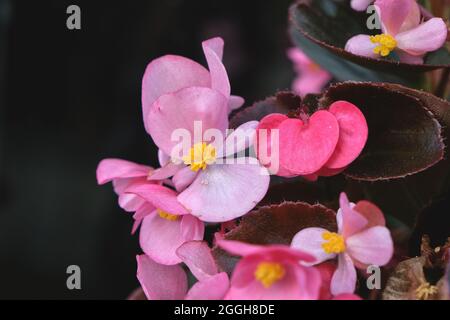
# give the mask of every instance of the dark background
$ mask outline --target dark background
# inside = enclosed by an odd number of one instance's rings
[[[181,54],[205,64],[200,42],[212,36],[222,36],[226,43],[224,60],[231,80],[233,93],[245,97],[248,104],[288,87],[293,76],[285,51],[290,44],[286,31],[289,0],[227,0],[105,1],[68,1],[58,0],[26,1],[0,0],[0,298],[106,298],[123,299],[137,286],[135,255],[140,253],[136,236],[130,236],[132,218],[118,207],[116,198],[110,185],[100,187],[96,185],[95,172],[97,163],[104,157],[121,157],[132,161],[156,165],[156,153],[150,138],[145,132],[141,118],[140,89],[143,71],[150,60],[166,53]],[[69,291],[66,287],[66,267],[73,264],[80,265],[82,272],[82,291]],[[66,8],[71,4],[80,5],[82,15],[82,31],[71,31],[66,28]]]

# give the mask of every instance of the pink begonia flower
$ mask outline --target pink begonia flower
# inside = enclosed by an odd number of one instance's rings
[[[179,202],[193,215],[204,221],[211,222],[221,222],[235,219],[249,212],[265,195],[269,185],[270,177],[264,167],[260,165],[257,159],[249,157],[240,157],[231,163],[227,163],[222,160],[246,149],[253,140],[243,136],[237,136],[233,133],[227,136],[228,118],[225,106],[227,101],[223,95],[217,91],[207,88],[194,87],[182,89],[175,93],[163,95],[155,102],[148,115],[149,131],[155,143],[164,154],[171,155],[170,161],[163,167],[157,170],[150,178],[159,180],[173,176],[172,180],[177,190],[181,192],[178,196]],[[179,147],[180,142],[172,139],[172,133],[182,129],[190,135],[189,150],[181,155],[172,150],[182,151]],[[258,124],[257,120],[240,125],[235,132],[246,132],[255,129]],[[203,135],[210,129],[221,134],[212,142]],[[197,137],[196,126],[200,123],[201,129],[200,137]]]
[[[186,243],[179,248],[178,252],[183,262],[186,264],[198,281],[188,291],[188,280],[185,272],[180,265],[174,265],[170,266],[158,264],[149,257],[145,255],[137,256],[137,277],[146,296],[150,300],[222,300],[229,288],[229,280],[227,274],[223,272],[219,273],[216,265],[209,248],[206,243],[198,241],[193,241]]]
[[[361,11],[365,11],[368,7],[369,5],[373,3],[374,0],[351,0],[351,6],[354,10]]]
[[[375,36],[363,35],[357,35],[348,40],[345,50],[354,54],[374,58],[385,57],[395,50],[402,62],[414,64],[422,64],[425,54],[437,50],[443,46],[447,37],[447,27],[442,18],[432,18],[422,23],[420,9],[415,0],[376,0],[375,7],[380,18],[383,33]]]
[[[177,193],[172,190],[161,185],[161,181],[150,181],[146,179],[153,169],[146,166],[119,159],[106,159],[101,161],[97,169],[97,179],[99,184],[104,184],[112,180],[115,192],[119,195],[119,204],[125,211],[135,212],[133,217],[135,221],[132,232],[133,234],[141,223],[140,244],[143,251],[158,263],[170,265],[176,264],[181,261],[176,252],[179,246],[187,241],[203,239],[204,231],[204,224],[195,217],[189,214],[186,210],[177,200]]]
[[[368,134],[368,127],[363,113],[354,105],[345,101],[336,101],[326,110],[319,110],[310,117],[301,113],[298,118],[293,118],[280,114],[271,114],[263,118],[260,122],[257,129],[259,139],[259,130],[267,130],[267,151],[261,153],[259,140],[256,144],[257,154],[262,164],[269,166],[273,156],[266,158],[271,152],[271,130],[279,129],[279,170],[275,174],[285,177],[303,176],[309,180],[316,180],[318,176],[332,176],[341,172],[358,157],[367,142]]]
[[[301,50],[297,48],[290,48],[287,52],[288,56],[294,64],[294,68],[297,74],[297,76],[294,81],[292,85],[292,90],[299,95],[303,97],[308,94],[320,93],[326,84],[330,81],[332,77],[327,71],[323,69],[313,61],[305,54]]]
[[[135,195],[146,201],[153,209],[152,211],[143,218],[140,233],[140,245],[145,254],[158,263],[166,265],[173,265],[182,262],[176,251],[183,243],[193,240],[203,240],[205,227],[203,222],[190,214],[178,201],[176,192],[163,186],[147,183],[135,184],[127,188],[125,192]]]
[[[173,55],[168,55],[155,59],[147,66],[142,83],[142,102],[144,122],[146,130],[150,133],[149,129],[152,123],[147,116],[157,100],[162,96],[166,94],[173,94],[182,89],[197,87],[209,88],[214,90],[223,95],[226,100],[226,104],[225,108],[227,113],[242,106],[244,102],[243,98],[230,95],[231,89],[227,73],[222,61],[224,42],[222,38],[217,37],[205,41],[201,44],[209,67],[209,72],[205,67],[190,59],[181,56]]]
[[[331,293],[335,296],[345,293],[354,293],[357,279],[355,267],[364,270],[370,265],[385,266],[393,256],[393,241],[389,231],[385,226],[385,221],[381,210],[369,202],[363,200],[356,205],[349,203],[346,194],[342,193],[340,197],[340,208],[336,216],[338,228],[338,232],[334,233],[322,228],[306,228],[297,233],[293,238],[291,246],[311,254],[317,259],[314,264],[338,257],[338,266],[331,280]]]
[[[312,256],[299,250],[293,249],[283,245],[271,245],[265,246],[248,244],[236,241],[223,240],[219,240],[217,244],[232,255],[236,255],[244,257],[236,264],[231,280],[231,286],[225,298],[231,300],[294,300],[298,299],[307,300],[314,300],[318,299],[321,285],[321,279],[319,271],[312,267],[307,267],[300,264],[300,261],[311,263],[315,260]]]
[[[145,216],[155,209],[143,199],[136,195],[124,193],[127,188],[135,184],[148,183],[157,185],[161,182],[157,181],[148,181],[147,177],[154,171],[151,167],[120,159],[104,159],[98,165],[96,173],[98,184],[102,185],[112,181],[115,193],[119,196],[119,206],[126,211],[135,213],[133,217],[135,220],[132,231],[134,233]]]

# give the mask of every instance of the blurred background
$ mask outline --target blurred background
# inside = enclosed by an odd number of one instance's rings
[[[137,286],[135,255],[140,253],[137,236],[130,236],[132,218],[118,207],[111,185],[96,186],[95,172],[98,162],[105,157],[116,157],[156,166],[156,150],[143,126],[141,114],[141,79],[146,66],[154,58],[169,53],[183,55],[205,64],[200,42],[212,36],[222,36],[226,42],[224,59],[232,86],[232,92],[246,98],[248,105],[289,86],[294,74],[285,53],[290,44],[287,34],[287,11],[290,0],[256,1],[181,0],[87,1],[44,0],[40,1],[0,0],[0,298],[123,299]],[[81,8],[81,30],[67,30],[66,25],[66,8],[73,3]],[[66,267],[77,264],[81,269],[81,290],[68,290],[66,286]]]

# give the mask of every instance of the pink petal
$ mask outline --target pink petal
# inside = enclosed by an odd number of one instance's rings
[[[320,295],[321,284],[322,284],[321,274],[316,268],[312,267],[297,266],[295,269],[297,278],[300,288],[300,300],[318,300]]]
[[[184,215],[181,219],[181,227],[180,225],[182,237],[187,241],[196,240],[203,240],[205,228],[205,226],[203,222],[197,218],[189,214],[188,215]]]
[[[367,7],[375,0],[351,0],[351,6],[354,10],[361,11],[366,11]]]
[[[149,300],[179,300],[184,299],[187,291],[187,277],[180,265],[169,266],[161,265],[153,261],[147,255],[139,255],[136,257],[137,261],[137,277],[146,295]]]
[[[146,203],[146,201],[140,197],[134,194],[133,194],[124,193],[119,195],[119,197],[118,202],[120,207],[124,210],[128,212],[134,212],[136,211]]]
[[[329,110],[336,118],[339,124],[339,139],[332,156],[325,165],[327,168],[334,169],[344,168],[354,161],[359,155],[365,146],[368,136],[368,128],[366,120],[363,113],[354,105],[345,101],[336,101],[329,108]]]
[[[356,283],[356,270],[353,264],[352,260],[346,253],[338,255],[338,266],[332,278],[331,283],[331,287],[330,287],[332,295],[336,296],[342,293],[352,293],[355,291]]]
[[[170,221],[160,217],[156,211],[155,213],[144,218],[142,222],[139,241],[141,247],[145,254],[146,254],[156,262],[165,265],[172,265],[180,263],[181,260],[176,253],[176,250],[186,241],[181,232],[181,219],[174,221]],[[197,239],[189,239],[192,240],[199,240]]]
[[[147,115],[152,107],[153,103],[164,94],[173,93],[187,87],[210,87],[211,85],[209,72],[201,65],[189,59],[180,56],[172,55],[167,55],[154,60],[147,66],[142,83],[142,100],[144,123],[147,131],[152,124],[148,122]]]
[[[322,69],[312,69],[315,68],[321,68],[316,65],[312,64],[309,68],[314,70],[306,71],[300,74],[294,81],[292,86],[292,90],[299,95],[303,97],[308,94],[316,94],[321,92],[325,86],[332,78],[330,74],[326,71]]]
[[[173,157],[172,153],[177,145],[184,141],[177,141],[178,137],[172,137],[176,129],[184,129],[186,134],[190,133],[191,143],[186,147],[190,148],[195,143],[194,138],[203,140],[203,136],[197,138],[194,134],[194,122],[201,122],[202,133],[209,129],[217,129],[224,133],[228,126],[228,122],[227,99],[220,93],[214,90],[207,88],[191,87],[175,92],[177,93],[163,95],[155,102],[153,107],[147,116],[148,126],[148,131],[152,137],[156,145],[165,153]]]
[[[375,4],[378,13],[381,21],[382,22],[383,32],[389,34],[393,36],[397,35],[401,27],[405,22],[413,6],[413,2],[416,0],[377,0]]]
[[[447,27],[444,21],[440,18],[433,18],[413,29],[401,33],[396,36],[397,44],[398,48],[412,55],[422,55],[428,52],[435,51],[443,46],[447,37]]]
[[[158,169],[154,170],[152,174],[148,176],[148,180],[163,180],[169,178],[173,176],[180,170],[185,167],[184,165],[180,164],[175,164],[169,161],[166,165]]]
[[[223,52],[224,42],[222,38],[216,37],[218,38],[213,38],[202,43],[204,53],[209,67],[211,80],[211,88],[218,91],[224,95],[228,99],[231,91],[230,84],[226,70],[222,62],[222,58]]]
[[[278,130],[281,123],[289,118],[286,115],[275,113],[268,115],[261,120],[257,128],[255,144],[255,148],[258,160],[265,166],[269,168],[270,172],[283,177],[288,177],[295,176],[295,174],[280,166],[279,159],[280,138],[276,139],[276,136],[272,137],[272,130]]]
[[[142,221],[145,217],[153,213],[156,209],[151,205],[147,203],[146,203],[138,209],[133,216],[133,218],[135,221],[133,225],[131,234],[133,234],[136,232]]]
[[[290,172],[300,175],[306,175],[314,173],[320,169],[329,159],[333,153],[339,138],[339,125],[334,115],[324,109],[316,112],[311,116],[306,124],[301,119],[288,119],[282,122],[279,126],[279,131],[280,141],[284,141],[280,146],[280,165]]]
[[[146,177],[152,170],[152,168],[147,166],[134,163],[129,161],[118,159],[103,159],[99,164],[97,168],[97,178],[98,184],[104,184],[109,182],[114,179],[125,178]]]
[[[347,167],[342,168],[332,169],[326,167],[322,167],[319,171],[316,172],[316,175],[324,177],[329,177],[337,175],[343,172]]]
[[[211,250],[206,242],[202,241],[189,241],[180,246],[177,250],[177,254],[180,258],[188,267],[195,277],[200,281],[205,280],[218,273],[218,268],[216,263],[212,255]]]
[[[352,209],[345,193],[341,193],[340,198],[340,206],[342,217],[342,228],[341,232],[345,239],[360,231],[365,228],[368,224],[368,220],[364,216]]]
[[[231,95],[229,99],[228,104],[229,112],[238,109],[244,105],[245,101],[242,97],[238,96]]]
[[[190,186],[197,176],[198,172],[193,171],[190,167],[185,167],[180,170],[173,176],[172,180],[177,191],[180,192],[184,191],[188,186]]]
[[[240,256],[246,256],[254,254],[263,251],[265,247],[261,245],[256,245],[242,242],[238,241],[226,240],[219,240],[216,244],[224,250],[233,255]]]
[[[320,93],[325,85],[331,80],[331,75],[326,71],[322,69],[316,64],[306,55],[298,48],[290,48],[287,53],[289,58],[294,62],[294,68],[298,74],[298,76],[294,81],[292,87],[293,91],[302,96],[311,93]]]
[[[384,216],[382,212],[377,206],[372,203],[368,201],[363,200],[358,202],[353,209],[365,217],[368,221],[368,223],[366,227],[367,228],[375,226],[385,226],[386,224]]]
[[[229,288],[229,281],[228,277],[226,273],[222,272],[206,279],[195,283],[186,296],[186,300],[222,300],[226,294]]]
[[[336,254],[328,254],[323,250],[322,245],[324,243],[323,234],[324,232],[328,232],[328,230],[321,228],[305,228],[297,233],[293,238],[291,243],[291,247],[297,249],[301,250],[314,256],[316,260],[313,264],[318,264],[331,259],[335,258]]]
[[[351,53],[356,55],[363,56],[371,58],[378,58],[378,55],[374,53],[373,49],[378,45],[373,43],[372,43],[369,35],[365,35],[361,34],[362,35],[357,35],[353,37],[348,40],[345,46],[345,50]]]
[[[393,242],[389,231],[386,227],[376,226],[363,231],[352,236],[346,239],[347,251],[352,258],[364,264],[371,264],[379,266],[386,265],[392,257],[393,253]]]
[[[258,202],[264,197],[268,189],[270,178],[265,169],[258,164],[250,164],[258,161],[256,159],[248,158],[236,158],[237,164],[211,165],[199,174],[192,184],[178,196],[179,202],[189,210],[194,215],[203,221],[212,222],[222,222],[232,220],[245,214],[255,207]],[[245,164],[239,164],[237,163],[245,162]]]
[[[418,3],[414,0],[412,1],[411,2],[411,7],[407,16],[405,20],[401,26],[398,32],[399,33],[406,31],[407,31],[418,26],[421,22],[422,15],[421,10]]]
[[[133,185],[125,191],[128,193],[135,194],[142,198],[153,205],[155,207],[171,214],[180,215],[188,214],[188,212],[177,200],[177,193],[174,191],[163,186],[154,184],[140,184],[138,185]]]
[[[256,130],[259,124],[259,121],[250,121],[241,125],[230,133],[225,140],[225,144],[219,151],[217,157],[227,157],[233,155],[238,154],[242,152],[253,145],[255,138],[256,134]],[[225,150],[222,149],[225,148]]]
[[[171,160],[169,155],[167,155],[160,149],[158,149],[158,159],[160,166],[160,167],[164,167],[167,163],[168,164],[170,160]]]
[[[332,298],[332,295],[330,291],[331,280],[334,273],[336,269],[336,264],[333,262],[328,262],[317,265],[316,268],[320,273],[320,275],[322,280],[320,292],[320,300],[328,300]]]

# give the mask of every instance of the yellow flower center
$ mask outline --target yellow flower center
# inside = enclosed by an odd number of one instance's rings
[[[325,253],[330,254],[334,253],[338,254],[344,252],[346,248],[344,238],[340,235],[336,233],[330,232],[325,232],[322,234],[322,238],[327,241],[323,243],[322,242],[322,247]]]
[[[418,287],[415,292],[416,296],[417,299],[422,300],[427,300],[434,295],[438,293],[438,289],[437,287],[432,285],[427,282],[425,282]]]
[[[370,41],[375,44],[379,45],[373,49],[373,52],[382,56],[385,57],[389,55],[391,51],[392,51],[396,48],[397,44],[397,42],[393,36],[386,34],[379,34],[381,35],[370,36]]]
[[[283,278],[285,274],[285,270],[283,266],[278,263],[268,262],[264,262],[259,264],[254,274],[255,278],[262,283],[265,288],[269,288],[271,286],[276,282]]]
[[[160,209],[157,209],[157,212],[161,218],[171,221],[175,221],[179,219],[180,216],[172,214],[171,214]]]
[[[183,160],[186,165],[190,165],[191,170],[196,172],[201,169],[203,170],[206,169],[207,165],[213,164],[216,160],[216,151],[215,147],[210,144],[208,144],[204,143],[197,143],[190,149],[189,154],[183,157]]]

